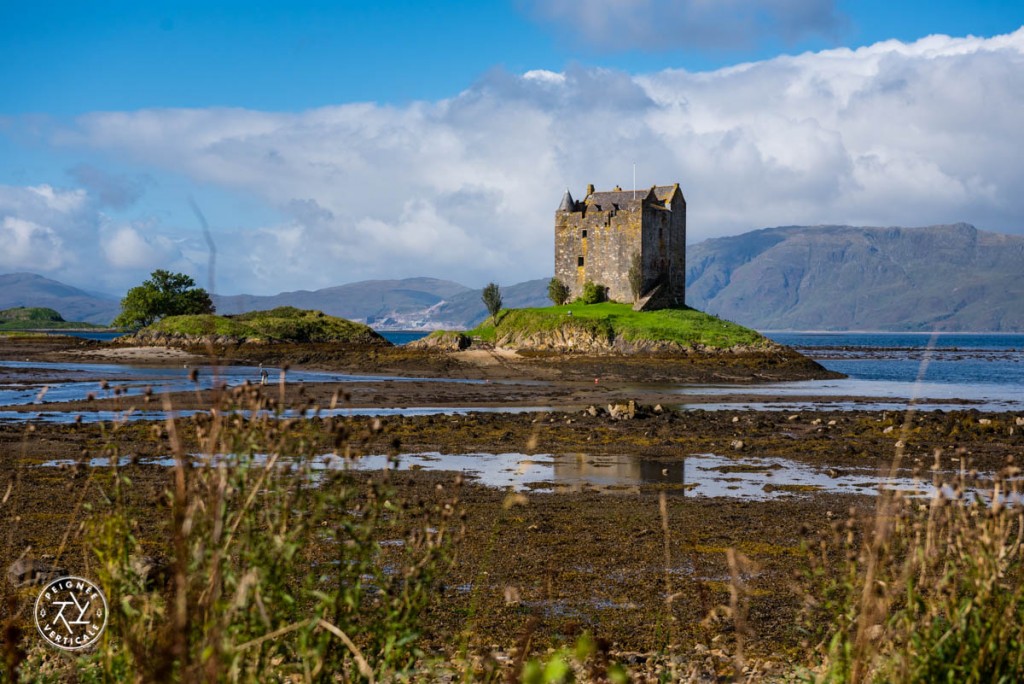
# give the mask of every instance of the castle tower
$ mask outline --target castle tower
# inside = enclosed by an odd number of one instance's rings
[[[645,309],[681,307],[685,304],[685,269],[686,203],[679,184],[668,186],[654,186],[644,191],[624,191],[617,187],[613,191],[596,192],[590,184],[583,200],[575,201],[567,189],[555,214],[555,276],[569,287],[572,298],[579,297],[586,281],[607,286],[609,299],[622,302],[634,302],[628,274],[635,255],[639,256],[641,268],[641,303]]]

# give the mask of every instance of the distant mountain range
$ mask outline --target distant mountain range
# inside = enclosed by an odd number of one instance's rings
[[[1024,331],[1024,237],[985,232],[963,223],[922,228],[865,228],[845,226],[777,227],[702,242],[687,248],[687,305],[760,330]],[[428,278],[364,281],[313,291],[286,292],[271,296],[242,295],[213,297],[219,313],[229,314],[288,305],[319,310],[387,330],[473,327],[488,316],[479,291],[451,281]],[[118,303],[33,274],[0,275],[0,307],[43,306],[58,310],[66,319],[108,324],[118,312]],[[501,287],[507,307],[547,306],[547,278]]]
[[[43,307],[57,310],[66,321],[82,321],[106,326],[120,312],[119,301],[113,298],[89,292],[31,273],[0,274],[0,309],[7,309],[17,307]]]
[[[1014,331],[1024,331],[1024,238],[978,230],[970,225],[961,223],[920,228],[862,228],[846,226],[785,227],[769,228],[737,236],[708,240],[687,248],[687,305],[760,330]]]
[[[298,291],[263,297],[247,295],[233,296],[214,296],[217,312],[227,314],[285,306],[319,309],[328,314],[366,323],[378,329],[402,330],[470,328],[483,321],[488,315],[481,298],[482,291],[472,289],[451,281],[426,278],[411,278],[400,280],[370,280],[313,291]],[[508,307],[547,306],[547,280],[539,279],[502,288],[503,303]]]

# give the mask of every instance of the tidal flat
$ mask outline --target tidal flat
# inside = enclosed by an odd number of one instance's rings
[[[655,382],[646,388],[607,360],[591,361],[567,373],[548,367],[522,382],[500,358],[493,373],[474,373],[463,365],[447,376],[474,382],[371,380],[271,383],[250,388],[281,405],[299,406],[306,412],[288,419],[314,454],[333,454],[356,482],[385,479],[400,500],[427,507],[456,499],[462,527],[451,564],[434,585],[422,626],[425,657],[470,659],[476,668],[509,667],[527,645],[535,651],[571,643],[588,632],[613,656],[651,673],[672,659],[704,663],[716,651],[722,659],[706,665],[714,672],[731,672],[738,627],[720,611],[741,591],[745,607],[742,635],[745,656],[766,674],[785,674],[789,663],[814,661],[813,625],[808,627],[806,587],[799,581],[844,520],[870,519],[887,481],[920,482],[923,495],[932,482],[992,476],[1022,449],[1021,422],[1016,414],[978,411],[748,410],[679,410],[668,403],[674,395]],[[173,489],[175,472],[166,462],[173,449],[163,420],[131,422],[121,418],[96,423],[42,424],[27,420],[0,421],[2,514],[1,568],[26,555],[89,574],[97,562],[81,521],[110,498],[115,478],[127,478],[124,500],[132,514],[134,534],[149,555],[165,564],[172,553],[167,531],[171,518],[167,492]],[[167,395],[115,393],[111,385],[91,399],[45,404],[45,411],[70,414],[104,408],[121,417],[145,408],[200,409],[226,390],[200,387]],[[318,416],[318,408],[423,405],[427,402],[468,409],[455,415]],[[30,621],[32,588],[18,588],[2,577],[5,601],[0,618]],[[213,418],[206,413],[178,419],[181,453],[200,453],[199,436]],[[330,541],[307,549],[296,572],[311,572],[334,557]],[[400,552],[409,531],[398,526],[379,539],[381,564]],[[494,454],[516,454],[501,465],[512,480],[494,483],[476,475]],[[638,407],[631,419],[613,420],[605,407],[633,401]],[[529,468],[532,461],[544,463],[541,474],[517,486],[515,468]],[[701,492],[690,462],[718,484],[712,495]],[[520,413],[472,412],[473,406],[533,408]],[[460,455],[460,473],[430,465]],[[815,475],[814,483],[789,477],[796,466]],[[713,371],[720,377],[750,364],[750,360]],[[34,358],[54,360],[64,350],[49,348]],[[338,426],[344,426],[346,452],[337,452]],[[11,408],[23,412],[42,410],[35,403]],[[104,347],[88,345],[80,353],[95,354]],[[16,356],[32,359],[30,344]],[[431,357],[420,365],[452,363]],[[360,459],[388,469],[359,467]],[[597,363],[605,373],[589,381]],[[177,355],[164,366],[184,364]]]

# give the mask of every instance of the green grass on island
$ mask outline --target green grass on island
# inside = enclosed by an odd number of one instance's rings
[[[739,345],[758,346],[769,344],[769,340],[755,331],[694,309],[664,309],[646,312],[635,312],[629,304],[605,302],[587,305],[577,303],[551,307],[502,310],[498,316],[498,326],[494,326],[489,318],[477,328],[467,331],[466,335],[490,342],[510,334],[525,336],[540,332],[553,331],[568,326],[591,332],[597,336],[630,341],[669,341],[685,346],[701,345],[705,347],[725,349]]]
[[[286,306],[269,310],[226,316],[212,314],[169,316],[139,331],[141,336],[151,336],[156,334],[201,337],[211,336],[232,338],[248,341],[273,341],[303,343],[345,342],[350,343],[380,343],[384,339],[368,326],[341,318],[331,316],[315,310],[305,310]]]
[[[104,327],[88,323],[82,322],[65,321],[60,314],[54,309],[42,307],[17,307],[0,311],[0,331],[88,329],[95,329]]]

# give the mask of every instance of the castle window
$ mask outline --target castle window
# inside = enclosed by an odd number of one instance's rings
[[[584,257],[582,256],[578,256],[577,263],[578,267],[583,267],[584,265]]]
[[[583,238],[587,238],[588,234],[588,233],[587,229],[582,229],[581,236]]]

